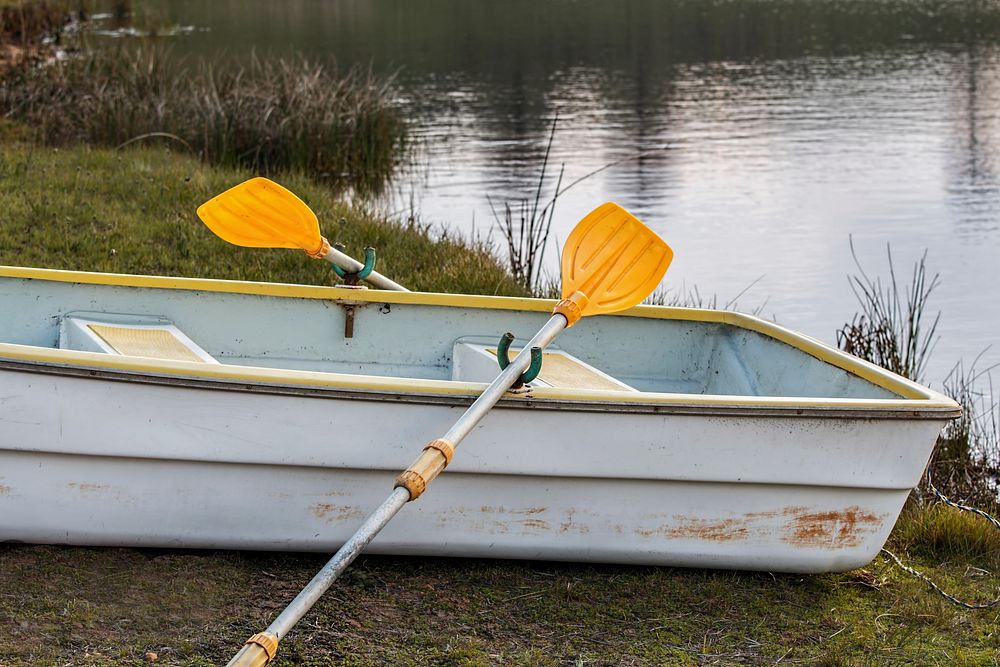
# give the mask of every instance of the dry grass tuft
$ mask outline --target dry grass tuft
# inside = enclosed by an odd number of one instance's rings
[[[27,64],[9,70],[0,89],[0,113],[31,126],[44,144],[61,146],[79,142],[118,147],[141,141],[169,142],[180,150],[189,150],[211,164],[244,167],[265,175],[291,169],[336,186],[349,186],[366,193],[379,190],[394,171],[406,147],[408,132],[402,116],[390,102],[391,81],[377,79],[370,70],[355,68],[343,73],[302,57],[264,60],[254,56],[248,65],[219,67],[205,61],[190,63],[169,56],[162,47],[145,44],[135,49],[99,50],[44,67]]]

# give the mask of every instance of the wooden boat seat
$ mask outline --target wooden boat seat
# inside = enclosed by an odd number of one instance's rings
[[[171,323],[155,318],[140,318],[136,321],[116,321],[98,320],[75,316],[66,316],[62,323],[60,333],[60,348],[179,361],[214,363],[220,363]]]
[[[544,352],[541,370],[537,378],[527,386],[535,387],[548,387],[637,392],[637,390],[592,366],[561,350],[550,348]],[[490,382],[499,371],[496,359],[496,346],[469,341],[459,340],[453,347],[453,358],[452,379],[460,381]],[[510,351],[511,358],[521,350],[512,347]]]

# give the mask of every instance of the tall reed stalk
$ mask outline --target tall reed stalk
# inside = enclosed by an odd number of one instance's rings
[[[936,332],[940,312],[928,324],[925,319],[928,298],[939,283],[938,273],[929,278],[926,267],[926,252],[914,265],[911,281],[905,293],[900,287],[896,277],[891,248],[887,246],[889,280],[885,284],[880,277],[870,278],[865,272],[858,259],[851,239],[851,251],[859,274],[848,278],[861,310],[851,321],[836,332],[837,343],[844,350],[912,380],[920,381],[936,339]]]
[[[549,291],[551,287],[543,286],[542,270],[544,256],[551,230],[556,202],[559,196],[565,165],[561,165],[552,196],[539,208],[543,190],[546,184],[546,173],[558,119],[556,115],[552,123],[533,200],[521,199],[512,206],[510,202],[504,202],[502,216],[498,213],[491,197],[487,197],[494,219],[505,239],[510,269],[516,280],[526,289],[536,294]]]
[[[537,296],[550,298],[558,295],[560,290],[557,278],[546,275],[544,271],[544,257],[550,236],[556,204],[560,196],[581,183],[606,170],[624,162],[666,150],[668,146],[660,146],[638,152],[610,162],[579,177],[564,186],[562,186],[566,165],[561,163],[551,195],[546,194],[548,166],[558,121],[558,115],[553,117],[534,195],[511,203],[505,202],[500,215],[491,197],[487,197],[495,222],[506,242],[508,264],[512,273],[523,286]]]

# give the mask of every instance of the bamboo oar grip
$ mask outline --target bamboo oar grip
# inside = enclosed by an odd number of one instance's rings
[[[424,492],[427,486],[440,474],[453,458],[455,446],[447,440],[441,439],[436,439],[427,444],[415,462],[397,477],[395,484],[396,488],[406,488],[410,495],[410,501],[414,500]]]
[[[227,667],[263,667],[272,661],[278,648],[278,637],[272,633],[262,632],[254,635],[246,641],[245,645],[227,665]]]

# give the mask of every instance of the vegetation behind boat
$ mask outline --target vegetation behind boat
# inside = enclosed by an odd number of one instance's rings
[[[196,217],[194,206],[252,174],[240,168],[208,167],[196,159],[160,147],[132,148],[121,151],[82,146],[55,149],[19,143],[6,145],[0,157],[0,264],[97,271],[329,285],[338,281],[327,263],[310,259],[298,251],[236,248],[214,236]],[[480,294],[525,295],[525,291],[499,263],[486,245],[472,244],[443,232],[436,236],[429,226],[412,221],[394,222],[338,200],[327,188],[305,177],[289,174],[280,178],[315,209],[330,240],[345,242],[349,254],[359,255],[366,244],[378,249],[377,270],[415,290]],[[3,128],[6,135],[24,135],[23,127],[8,123]]]
[[[0,114],[27,123],[42,143],[63,146],[82,141],[113,147],[138,141],[170,142],[212,164],[247,167],[257,173],[274,174],[291,169],[311,174],[314,179],[338,187],[349,186],[360,192],[378,192],[388,180],[407,150],[408,128],[398,107],[391,102],[391,81],[377,77],[368,69],[354,67],[345,72],[301,57],[266,59],[252,57],[247,65],[210,63],[171,57],[168,49],[153,42],[140,42],[138,46],[127,44],[115,49],[85,49],[73,56],[39,66],[29,58],[7,69],[0,84]]]
[[[39,43],[44,38],[59,34],[69,19],[73,9],[81,7],[87,0],[38,0],[34,1],[14,0],[0,0],[0,42],[14,43],[20,46],[25,46]]]

